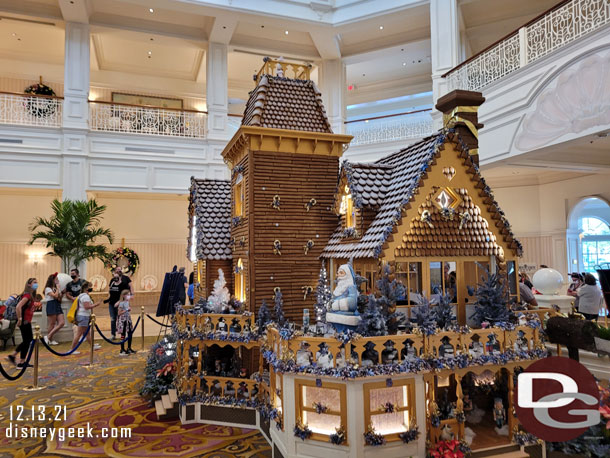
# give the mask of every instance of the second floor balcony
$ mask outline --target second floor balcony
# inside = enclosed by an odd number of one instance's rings
[[[21,125],[56,128],[62,126],[63,101],[62,97],[43,96],[35,95],[6,92],[0,92],[0,124]]]
[[[429,135],[434,131],[433,121],[430,115],[432,109],[424,109],[415,111],[355,120],[346,122],[346,133],[355,136],[349,146],[368,145],[382,143],[420,139]]]

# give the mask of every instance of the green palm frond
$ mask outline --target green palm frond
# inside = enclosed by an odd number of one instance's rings
[[[99,205],[94,199],[87,201],[74,201],[68,200],[60,201],[56,199],[51,203],[52,216],[50,218],[36,217],[30,226],[31,235],[30,244],[42,239],[50,250],[48,255],[60,257],[65,269],[79,264],[83,261],[95,259],[106,261],[109,255],[107,247],[99,242],[113,243],[114,237],[111,230],[101,227],[102,218],[106,209],[106,205]]]

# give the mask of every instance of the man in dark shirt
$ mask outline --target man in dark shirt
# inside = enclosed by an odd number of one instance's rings
[[[112,340],[116,339],[116,321],[118,314],[118,303],[122,291],[129,290],[132,297],[134,296],[132,280],[122,272],[122,268],[119,266],[115,268],[114,277],[110,284],[109,289],[110,295],[109,300],[109,309],[111,320],[111,328]]]
[[[77,298],[81,292],[83,281],[79,275],[79,271],[76,267],[70,271],[70,275],[73,280],[67,284],[66,289],[66,297],[71,301]]]

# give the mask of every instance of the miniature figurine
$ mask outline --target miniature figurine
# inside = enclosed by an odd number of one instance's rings
[[[514,345],[514,349],[518,351],[528,351],[528,341],[523,330],[519,330],[517,334],[517,339]]]
[[[331,353],[329,352],[328,347],[324,342],[320,346],[320,350],[316,354],[316,360],[318,366],[326,369],[328,368],[332,368],[332,362],[333,358]]]
[[[333,325],[338,331],[342,331],[350,329],[354,330],[362,318],[358,314],[357,307],[358,291],[355,282],[356,277],[351,264],[345,264],[340,266],[337,272],[337,285],[333,292],[333,296],[331,305],[331,309],[326,315],[327,322]]]
[[[246,321],[244,324],[243,331],[244,334],[250,334],[251,332],[251,328],[250,321]]]
[[[216,330],[220,332],[227,332],[227,325],[223,317],[221,317],[216,327]]]
[[[496,355],[500,353],[500,344],[498,343],[496,335],[492,333],[488,335],[488,340],[486,344],[486,350],[488,354],[491,354]]]
[[[401,357],[404,361],[404,359],[411,360],[416,359],[417,355],[415,348],[414,349],[413,344],[414,342],[410,339],[406,339],[403,343],[403,348],[401,351]]]
[[[444,358],[454,357],[455,348],[449,343],[451,339],[447,336],[446,336],[441,339],[442,344],[440,345],[438,350],[439,356],[439,357]]]
[[[215,380],[212,381],[212,386],[210,392],[212,396],[221,396],[222,394],[222,388],[220,382],[221,381]]]
[[[378,351],[374,350],[375,344],[372,342],[367,342],[365,345],[365,350],[362,355],[362,367],[375,365],[378,363],[379,357]]]
[[[229,328],[229,332],[232,333],[240,333],[241,331],[241,326],[237,318],[233,318],[231,325]]]
[[[256,398],[259,392],[258,385],[259,384],[255,384],[253,388],[252,389],[251,396],[252,398]]]
[[[385,349],[383,350],[381,355],[383,364],[390,364],[398,362],[398,351],[394,347],[394,342],[391,340],[389,340],[384,343]]]
[[[222,368],[221,367],[221,361],[218,359],[217,358],[214,362],[214,375],[216,375],[220,376]]]
[[[233,382],[229,380],[226,383],[224,394],[226,396],[231,396],[229,397],[235,396],[236,392]]]
[[[296,355],[296,359],[297,365],[302,366],[307,366],[311,365],[313,356],[312,357],[312,352],[309,350],[310,344],[304,341],[301,345],[301,348],[297,351]]]
[[[239,386],[237,390],[237,398],[240,399],[249,399],[250,396],[246,383],[242,381],[242,382],[239,383]]]
[[[472,342],[469,347],[469,353],[472,358],[475,358],[480,357],[484,355],[484,346],[479,342],[480,337],[477,333],[472,336]]]
[[[440,438],[441,440],[446,441],[450,441],[454,439],[455,435],[452,428],[449,424],[445,424],[441,429]]]
[[[506,416],[504,407],[501,398],[495,398],[494,401],[493,418],[496,424],[496,428],[501,429],[504,425],[506,420]]]
[[[239,378],[244,379],[248,378],[247,377],[247,369],[245,368],[240,368],[239,373]]]

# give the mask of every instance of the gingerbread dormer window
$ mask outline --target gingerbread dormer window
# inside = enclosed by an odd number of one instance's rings
[[[244,216],[244,188],[243,175],[239,174],[236,179],[234,185],[233,191],[234,197],[234,217],[240,217]]]
[[[355,209],[352,196],[348,186],[346,185],[343,193],[341,197],[340,212],[341,215],[344,215],[345,228],[351,228],[355,227],[356,223],[356,209]]]

